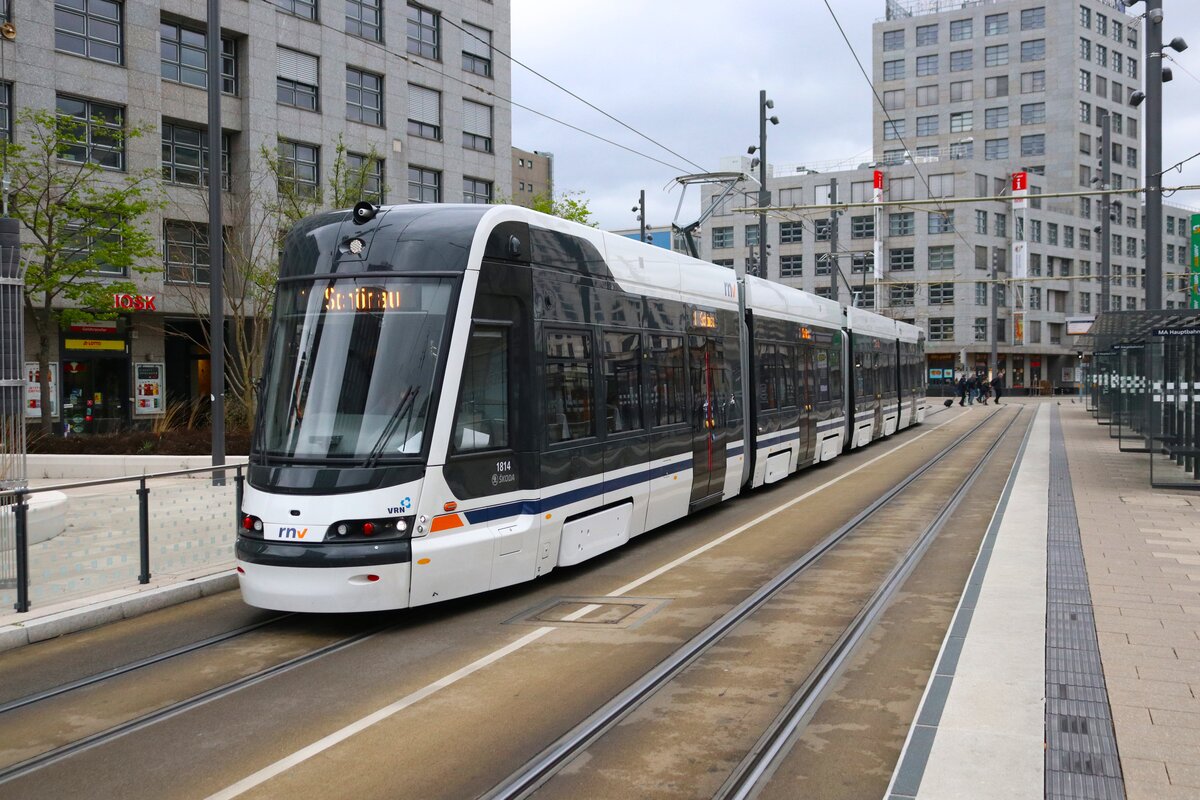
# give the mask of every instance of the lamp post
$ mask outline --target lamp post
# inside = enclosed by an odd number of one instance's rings
[[[1162,284],[1162,84],[1172,79],[1171,70],[1162,66],[1164,55],[1162,42],[1163,0],[1145,0],[1146,6],[1144,77],[1144,92],[1135,92],[1129,100],[1135,108],[1145,101],[1146,105],[1145,132],[1146,203],[1145,212],[1146,257],[1144,274],[1146,310],[1157,310],[1163,307]],[[1183,37],[1176,37],[1167,45],[1180,53],[1188,47]],[[1144,0],[1130,0],[1129,6]]]
[[[766,153],[767,123],[774,125],[779,124],[779,118],[773,115],[768,118],[767,111],[774,108],[774,102],[766,97],[766,90],[760,90],[759,101],[760,119],[759,144],[748,149],[750,155],[758,154],[759,180],[760,185],[758,203],[760,209],[770,205],[771,197],[766,185],[767,173],[767,157]],[[755,267],[755,274],[761,277],[768,276],[767,259],[769,252],[767,244],[767,213],[760,210],[758,227],[759,257]]]
[[[630,209],[636,213],[640,224],[640,241],[644,243],[647,241],[646,228],[645,205],[645,191],[640,189],[639,196],[638,205]]]
[[[221,71],[220,0],[207,0],[208,148],[209,156],[208,175],[210,287],[210,330],[212,445],[212,466],[225,465],[224,395],[225,391],[224,334],[223,255],[223,233],[221,195]],[[214,473],[214,480],[223,483],[223,472]]]

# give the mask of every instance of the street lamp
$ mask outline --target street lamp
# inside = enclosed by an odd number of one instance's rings
[[[767,99],[765,90],[760,90],[759,100],[760,120],[760,130],[759,145],[748,147],[747,154],[753,156],[758,152],[757,165],[759,169],[759,188],[758,204],[761,209],[771,204],[771,196],[766,184],[767,154],[766,156],[767,123],[779,125],[779,117],[772,115],[768,117],[767,111],[774,108],[773,100]],[[759,254],[755,267],[755,274],[761,277],[768,276],[767,261],[769,250],[767,242],[767,215],[765,211],[759,210]]]

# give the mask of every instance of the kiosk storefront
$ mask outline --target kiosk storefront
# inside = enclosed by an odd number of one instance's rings
[[[131,410],[129,401],[130,371],[127,322],[123,319],[69,324],[63,332],[60,351],[60,408],[64,433],[105,433],[117,431],[129,425]]]

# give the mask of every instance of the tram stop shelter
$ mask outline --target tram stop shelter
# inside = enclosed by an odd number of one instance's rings
[[[1085,374],[1087,408],[1100,425],[1107,425],[1121,452],[1148,453],[1151,487],[1200,490],[1200,310],[1157,310],[1153,311],[1116,311],[1099,314],[1087,335],[1079,340],[1079,347],[1092,353]]]

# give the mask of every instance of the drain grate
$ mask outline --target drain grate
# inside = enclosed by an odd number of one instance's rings
[[[1047,550],[1046,721],[1045,800],[1124,800],[1125,796],[1109,702],[1105,686],[1065,446],[1058,409],[1054,407],[1051,419],[1049,508]]]
[[[507,621],[506,624],[525,624],[543,626],[614,628],[627,629],[638,625],[664,605],[668,601],[662,598],[600,597],[563,597],[550,599],[531,610],[526,611]]]

